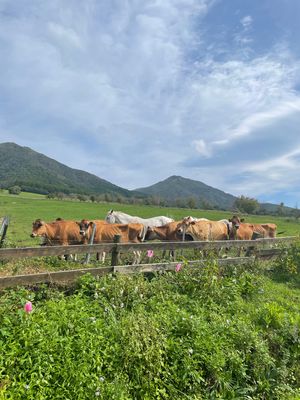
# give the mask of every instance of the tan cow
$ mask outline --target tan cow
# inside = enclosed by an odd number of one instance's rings
[[[178,226],[184,221],[180,220],[182,221],[175,221],[159,227],[148,227],[146,233],[145,240],[153,240],[172,241],[176,241],[181,240],[183,239],[178,236],[177,232]]]
[[[93,243],[112,243],[116,234],[121,236],[121,242],[124,243],[130,242],[133,243],[139,243],[143,241],[145,236],[145,229],[144,225],[139,223],[123,224],[104,224],[97,221],[89,221],[91,222],[85,220],[77,223],[80,227],[80,231],[86,243],[89,241],[92,234],[94,223],[96,227],[94,239]],[[141,252],[137,251],[134,251],[134,264],[140,262]]]
[[[184,221],[179,225],[177,229],[177,233],[180,237],[184,237],[188,240],[202,241],[217,240],[228,240],[228,233],[229,226],[223,221],[211,221],[201,220],[199,221]]]
[[[79,231],[79,227],[75,221],[69,221],[58,219],[53,222],[47,223],[40,219],[38,219],[33,222],[32,226],[32,230],[31,237],[40,237],[44,238],[44,245],[52,246],[59,245],[65,246],[70,245],[75,245],[82,244],[83,241]]]
[[[91,243],[91,238],[94,224],[97,226],[103,225],[107,225],[107,222],[104,220],[97,220],[89,221],[85,219],[84,219],[79,222],[76,222],[79,227],[80,234],[83,242],[84,244],[88,244]],[[102,261],[100,262],[104,263],[106,255],[104,251],[96,253],[96,257],[97,261]],[[87,238],[86,236],[86,232],[91,224],[92,228],[91,232]],[[93,243],[95,243],[94,239],[93,238]]]
[[[247,223],[243,222],[244,220],[234,215],[229,221],[232,223],[233,227],[230,237],[231,239],[244,240],[253,240],[259,238],[276,238],[277,225],[272,223],[256,224],[258,223]]]

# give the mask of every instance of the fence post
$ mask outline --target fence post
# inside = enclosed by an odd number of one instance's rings
[[[93,244],[95,234],[96,230],[96,225],[94,222],[91,236],[89,243],[89,244]],[[84,264],[88,264],[90,260],[90,255],[91,257],[90,253],[87,253],[86,256],[84,263]]]
[[[115,235],[114,238],[113,243],[116,243],[116,245],[112,250],[111,266],[114,266],[119,265],[120,261],[120,251],[118,249],[118,243],[120,243],[121,239],[121,235]]]
[[[2,222],[2,225],[0,229],[0,237],[1,235],[0,242],[0,248],[2,247],[5,239],[9,223],[9,217],[7,216],[5,216]]]

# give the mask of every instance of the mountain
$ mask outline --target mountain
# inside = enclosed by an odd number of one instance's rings
[[[57,192],[83,194],[102,194],[106,193],[117,194],[127,197],[137,196],[138,194],[115,185],[92,174],[79,170],[71,168],[29,148],[20,146],[14,143],[2,143],[0,146],[0,182],[2,188],[8,188],[15,185],[20,186],[22,190],[40,193],[50,193]]]
[[[232,209],[236,197],[230,194],[224,192],[218,189],[216,189],[201,182],[181,177],[182,176],[171,176],[165,180],[157,183],[151,186],[137,189],[135,190],[143,193],[148,196],[153,196],[165,199],[169,202],[177,203],[184,199],[193,198],[197,206],[208,208],[209,205],[216,208],[225,209]]]

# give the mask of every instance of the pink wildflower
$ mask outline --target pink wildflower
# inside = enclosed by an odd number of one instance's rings
[[[176,272],[179,272],[181,270],[182,266],[182,264],[180,263],[178,263],[175,268]]]
[[[153,257],[154,253],[153,250],[149,250],[147,251],[147,255],[149,258]]]
[[[26,313],[30,313],[32,310],[32,304],[29,300],[28,302],[26,302],[24,306],[24,310]]]

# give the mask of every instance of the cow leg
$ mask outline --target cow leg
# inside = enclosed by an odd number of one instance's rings
[[[104,263],[105,261],[106,254],[107,253],[103,252],[98,253],[100,252],[96,253],[96,260],[102,262],[100,263]]]
[[[133,251],[134,256],[133,263],[134,264],[139,264],[141,260],[141,258],[142,252],[140,251]]]

